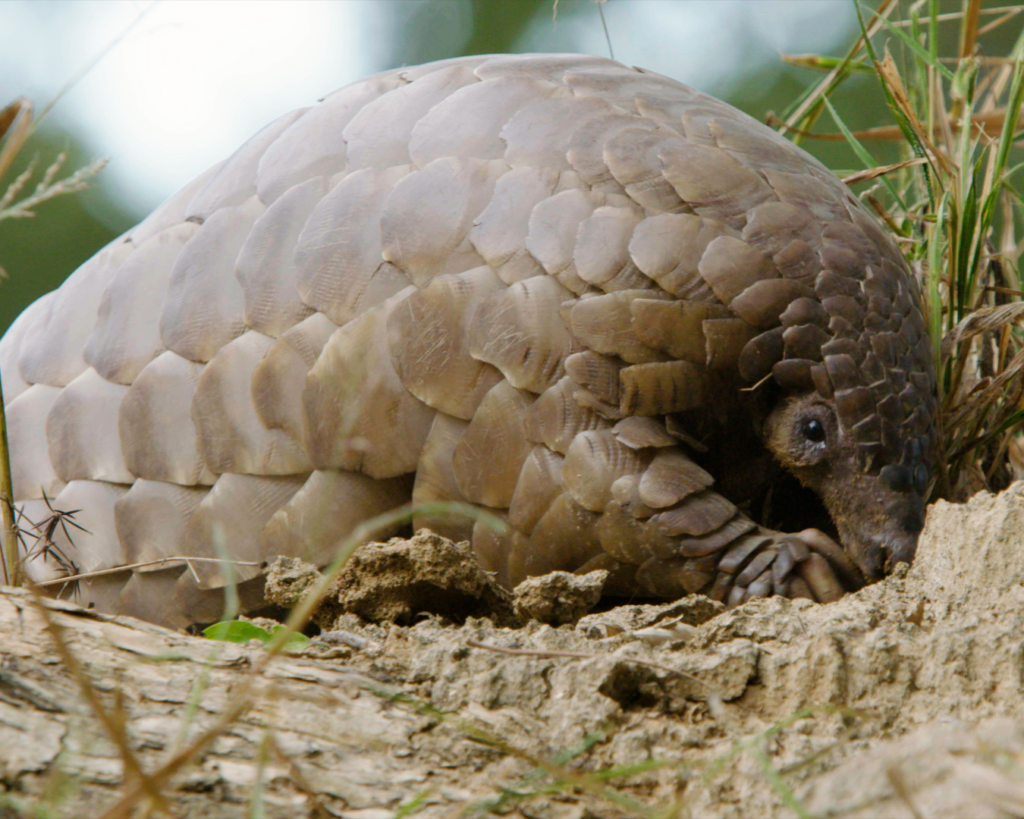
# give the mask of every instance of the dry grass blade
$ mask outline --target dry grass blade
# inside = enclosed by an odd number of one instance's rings
[[[5,122],[3,130],[3,146],[0,150],[0,180],[4,177],[31,133],[34,109],[31,101],[25,98],[20,98],[5,108],[2,115]]]
[[[979,14],[981,6],[981,0],[967,0],[965,13],[962,21],[960,55],[962,59],[973,55],[976,49],[976,40],[978,33]]]
[[[980,334],[1000,329],[1006,325],[1019,324],[1024,317],[1024,302],[1014,302],[993,307],[980,308],[963,320],[951,331],[945,335],[942,341],[941,354],[944,360],[949,357],[955,346],[968,339]]]
[[[944,165],[947,172],[952,172],[953,168],[949,160],[942,156],[934,144],[923,123],[919,118],[893,58],[887,46],[882,61],[876,63],[876,69],[892,100],[906,120],[916,139],[920,140],[929,155],[938,159]]]
[[[857,172],[844,177],[842,181],[849,185],[871,180],[902,169],[907,168],[926,163],[929,160],[922,158],[915,158]]]
[[[980,130],[988,136],[995,137],[1003,129],[1007,113],[1004,107],[986,112],[973,114],[968,121],[973,132]],[[781,132],[820,141],[845,142],[846,138],[845,134],[830,132],[811,132],[790,126],[773,114],[766,116],[766,124],[778,128]],[[856,139],[867,141],[900,142],[906,141],[906,135],[898,125],[874,127],[850,132]],[[959,134],[965,123],[959,119],[947,119],[943,122],[937,122],[932,130],[932,140],[936,139],[942,134],[943,126],[948,126],[951,134]],[[1011,61],[1010,65],[1016,65],[1018,61]],[[1018,127],[1024,123],[1017,122]]]
[[[3,138],[25,106],[31,107],[31,102],[26,98],[22,97],[7,105],[4,109],[0,110],[0,139]]]
[[[833,92],[850,73],[850,66],[863,49],[865,37],[862,35],[853,45],[839,64],[826,75],[817,86],[807,93],[791,114],[785,119],[785,125],[798,131],[809,131],[823,109],[822,98]],[[894,0],[881,0],[867,28],[867,37],[871,36],[881,28],[883,18],[891,14],[896,7]]]
[[[975,427],[988,411],[1002,403],[1004,412],[1010,407],[1015,407],[1020,400],[1024,381],[1024,351],[1022,351],[995,377],[981,380],[968,395],[947,412],[945,421],[947,429],[955,439],[961,436],[960,427]]]
[[[205,562],[222,564],[227,563],[234,566],[257,567],[263,564],[251,561],[227,560],[220,558],[212,558],[188,556],[171,556],[160,559],[124,565],[114,568],[74,574],[56,579],[33,584],[37,588],[48,588],[72,582],[77,582],[111,575],[120,574],[138,569],[159,566],[172,567]]]
[[[90,187],[89,182],[108,164],[106,159],[94,160],[63,179],[54,181],[67,158],[66,152],[61,152],[46,170],[42,179],[30,195],[5,207],[0,208],[0,221],[11,218],[30,218],[36,215],[34,208],[56,197],[83,191]],[[19,176],[5,193],[3,199],[3,204],[11,203],[28,178],[23,174]]]

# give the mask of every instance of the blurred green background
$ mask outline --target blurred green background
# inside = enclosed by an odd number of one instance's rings
[[[8,181],[35,157],[44,168],[61,149],[69,150],[68,168],[74,169],[99,156],[111,160],[90,191],[45,203],[36,218],[0,221],[0,265],[9,275],[0,285],[0,332],[30,301],[58,285],[76,266],[204,169],[225,156],[270,119],[360,77],[392,67],[466,54],[539,51],[608,53],[602,11],[616,59],[663,73],[726,99],[761,120],[770,110],[781,114],[806,86],[822,75],[783,63],[779,53],[823,52],[841,55],[859,32],[852,0],[609,0],[601,9],[591,0],[554,0],[343,0],[339,2],[168,0],[151,5],[124,0],[8,0],[0,4],[0,106],[24,94],[40,107],[103,52],[103,58],[75,82],[22,153]],[[890,121],[874,80],[855,76],[835,99],[852,129]],[[812,141],[805,146],[834,169],[860,168],[843,145]],[[834,132],[831,121],[818,126]]]

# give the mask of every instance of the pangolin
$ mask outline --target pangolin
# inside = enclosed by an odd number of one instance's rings
[[[773,593],[829,599],[912,558],[936,453],[936,376],[918,285],[895,244],[849,190],[819,162],[775,132],[713,97],[654,73],[593,56],[541,54],[458,58],[372,76],[276,120],[78,268],[61,287],[27,307],[0,342],[0,356],[16,499],[24,528],[51,521],[52,540],[28,549],[27,572],[36,581],[87,572],[76,591],[87,604],[170,624],[217,619],[229,577],[239,582],[246,605],[259,604],[262,567],[281,554],[323,565],[353,525],[406,502],[453,500],[485,508],[508,522],[504,533],[478,521],[436,515],[414,521],[472,545],[480,564],[507,586],[547,571],[608,569],[610,593],[665,597],[701,592],[730,603]],[[780,466],[821,498],[843,548],[815,528],[790,536],[765,528],[766,496],[785,484]],[[799,526],[811,515],[801,495],[777,492],[774,507]],[[85,531],[53,525],[53,510],[72,511]]]

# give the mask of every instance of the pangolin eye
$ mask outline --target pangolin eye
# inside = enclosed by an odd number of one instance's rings
[[[820,443],[824,441],[826,437],[826,433],[824,427],[821,422],[815,419],[808,419],[801,422],[800,430],[805,439],[814,443]]]

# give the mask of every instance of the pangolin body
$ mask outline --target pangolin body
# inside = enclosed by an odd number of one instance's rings
[[[55,529],[53,548],[32,550],[26,569],[34,580],[135,565],[78,585],[84,603],[172,624],[218,617],[228,573],[256,601],[262,563],[285,554],[323,565],[354,524],[408,501],[456,500],[488,509],[509,522],[506,533],[452,517],[417,520],[451,537],[471,540],[480,563],[507,585],[548,570],[610,569],[612,591],[669,597],[699,591],[733,602],[769,592],[830,596],[815,573],[794,571],[826,556],[842,572],[878,577],[886,565],[912,556],[935,449],[935,375],[916,283],[894,243],[844,186],[816,160],[740,111],[670,79],[599,58],[571,54],[460,58],[377,75],[278,119],[80,267],[60,288],[30,305],[0,342],[0,356],[18,506],[28,521],[43,521],[53,509],[74,510],[85,531]],[[816,533],[781,541],[755,524],[753,504],[772,480],[772,457],[823,498],[851,562]],[[155,563],[169,557],[217,558],[225,553],[236,561],[230,574],[212,560]]]

